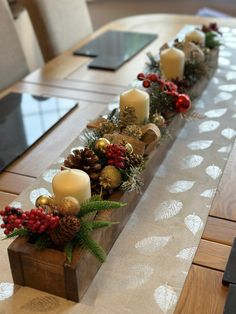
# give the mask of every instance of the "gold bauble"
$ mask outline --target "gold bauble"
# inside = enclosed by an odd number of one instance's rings
[[[100,139],[96,140],[95,145],[95,149],[99,150],[103,152],[104,152],[106,148],[110,143],[110,141],[105,138],[98,138]]]
[[[50,196],[46,195],[42,195],[38,197],[35,202],[35,206],[38,208],[39,207],[47,209],[48,207],[52,207],[54,204],[54,198]]]
[[[161,114],[157,113],[158,114],[154,114],[153,117],[153,123],[157,125],[157,126],[161,128],[162,127],[164,127],[166,122],[165,119]]]
[[[105,189],[114,189],[121,185],[122,179],[122,177],[120,172],[116,167],[112,165],[107,165],[109,166],[104,167],[102,171],[101,170],[100,181],[100,185]]]
[[[125,144],[125,148],[127,152],[127,153],[132,154],[133,152],[133,147],[130,143],[126,143],[128,144]]]
[[[65,196],[57,205],[57,210],[63,215],[75,215],[79,212],[80,208],[80,204],[78,200],[75,198],[71,196]]]

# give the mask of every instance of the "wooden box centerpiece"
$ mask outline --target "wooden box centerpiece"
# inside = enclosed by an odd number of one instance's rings
[[[28,237],[17,237],[8,248],[9,259],[14,283],[24,286],[28,286],[37,289],[77,302],[79,302],[91,283],[101,264],[99,260],[89,252],[79,247],[75,247],[72,256],[71,262],[69,263],[63,250],[52,248],[48,248],[41,250],[37,249],[34,244],[30,242]],[[126,224],[130,216],[141,198],[142,194],[135,191],[123,191],[120,189],[114,189],[112,193],[106,196],[109,200],[125,203],[126,205],[118,209],[112,211],[108,210],[97,212],[93,219],[96,221],[114,221],[120,223],[111,225],[110,228],[97,229],[92,232],[93,238],[98,244],[102,246],[105,252],[108,253],[122,230]],[[180,114],[172,115],[170,110],[166,116],[165,132],[172,135],[157,143],[154,139],[154,141],[145,142],[145,150],[147,157],[144,168],[141,175],[143,184],[140,188],[142,193],[146,190],[154,175],[157,169],[161,164],[167,152],[175,140],[179,130],[183,127],[185,121]],[[192,99],[198,97],[206,87],[217,66],[218,58],[218,48],[214,48],[207,54],[208,62],[208,72],[188,90],[188,94]],[[141,80],[146,81],[147,75],[144,75]],[[111,137],[102,134],[107,138],[111,141]]]

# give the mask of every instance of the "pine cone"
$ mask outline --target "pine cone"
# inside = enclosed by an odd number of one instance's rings
[[[66,242],[70,242],[75,236],[76,234],[80,229],[80,221],[76,216],[70,215],[68,216],[64,216],[64,217],[60,219],[58,227],[52,230],[50,236],[54,244],[58,245],[62,245],[66,243]]]
[[[140,127],[137,125],[128,125],[123,131],[123,133],[129,136],[134,137],[138,139],[141,139],[142,135],[142,131],[141,127]]]
[[[98,130],[102,135],[107,134],[113,133],[117,128],[117,126],[111,121],[108,120],[99,124],[99,128]]]
[[[140,155],[132,153],[126,156],[125,161],[126,167],[132,167],[136,168],[137,167],[141,167],[141,169],[144,165],[144,158]]]
[[[124,128],[128,125],[134,125],[137,119],[135,112],[135,109],[132,107],[125,107],[121,113],[119,119],[120,119],[119,126],[120,128]]]
[[[72,154],[70,154],[64,162],[64,166],[69,168],[73,168],[80,169],[86,172],[92,180],[98,180],[98,179],[100,175],[101,168],[101,164],[99,162],[99,158],[94,152],[94,151],[86,147],[83,149],[77,149],[73,150]]]

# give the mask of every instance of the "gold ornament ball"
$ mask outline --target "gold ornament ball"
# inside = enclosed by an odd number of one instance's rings
[[[122,177],[120,172],[116,167],[112,165],[107,165],[109,166],[104,167],[102,171],[101,170],[100,180],[100,184],[103,188],[108,189],[114,189],[121,185],[122,179]]]
[[[66,215],[75,215],[79,212],[80,208],[80,204],[78,200],[75,198],[71,196],[65,196],[57,205],[57,209],[61,214]]]
[[[95,149],[99,150],[103,152],[104,152],[106,148],[110,143],[110,141],[105,138],[99,138],[95,143]]]
[[[125,146],[127,153],[132,154],[133,152],[133,146],[129,143],[128,142]]]
[[[160,114],[155,114],[153,117],[153,123],[157,125],[159,127],[163,127],[165,126],[165,122],[166,122],[164,117]]]
[[[38,197],[35,202],[35,205],[38,209],[39,207],[43,208],[47,208],[50,207],[54,205],[54,198],[50,196],[46,195],[42,195]]]

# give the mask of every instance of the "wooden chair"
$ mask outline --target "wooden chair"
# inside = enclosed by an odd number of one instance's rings
[[[92,26],[89,14],[85,0],[19,0],[20,3],[25,6],[28,11],[38,39],[45,61],[49,60],[68,49],[90,34],[92,33]]]
[[[28,73],[28,69],[24,54],[18,37],[16,31],[7,1],[5,0],[0,0],[0,43],[1,41],[0,50],[0,91],[8,87],[13,84],[17,81],[22,78]]]

